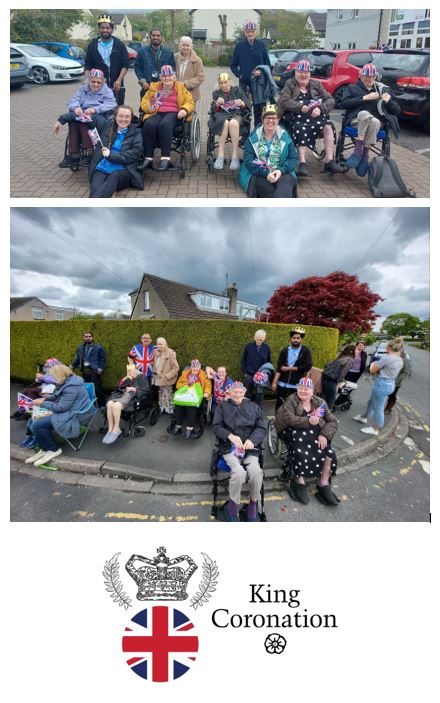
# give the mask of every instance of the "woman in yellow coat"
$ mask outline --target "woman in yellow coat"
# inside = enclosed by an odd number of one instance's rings
[[[141,102],[141,109],[143,113],[143,126],[144,160],[140,170],[146,170],[152,167],[155,147],[159,145],[161,152],[161,158],[158,170],[167,170],[170,166],[170,159],[173,131],[179,120],[189,119],[195,105],[193,97],[182,82],[176,80],[175,70],[170,65],[165,65],[161,69],[159,82],[151,83]]]
[[[191,361],[190,368],[183,371],[176,384],[176,390],[186,386],[190,387],[198,382],[203,390],[203,399],[207,400],[211,397],[212,391],[212,384],[205,371],[201,370],[201,365],[199,360],[195,359]],[[197,407],[175,405],[174,409],[175,413],[175,424],[172,430],[172,434],[176,435],[182,433],[182,425],[186,423],[186,429],[183,433],[183,437],[186,439],[194,438],[198,436],[194,429]]]

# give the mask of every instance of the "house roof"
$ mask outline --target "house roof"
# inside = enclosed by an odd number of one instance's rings
[[[238,319],[237,315],[222,312],[202,310],[198,308],[191,298],[190,295],[198,291],[216,296],[223,295],[223,293],[213,292],[196,287],[161,278],[144,272],[142,279],[141,289],[145,278],[147,279],[159,297],[173,319],[179,318],[188,319],[210,319],[217,317],[232,319]],[[136,295],[139,289],[135,289],[128,295]]]
[[[326,31],[326,25],[327,13],[309,13],[308,17],[312,23],[315,31]]]
[[[14,297],[10,298],[10,311],[12,311],[34,300],[40,300],[34,296],[32,297]]]

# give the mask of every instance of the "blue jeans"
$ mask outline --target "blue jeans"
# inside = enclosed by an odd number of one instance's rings
[[[38,442],[39,447],[45,451],[56,451],[59,449],[59,445],[55,440],[53,434],[52,417],[48,416],[37,420],[30,420],[27,425],[27,429],[34,435]]]
[[[384,378],[379,376],[375,379],[372,391],[367,406],[366,416],[370,417],[374,416],[374,423],[378,428],[382,428],[384,425],[384,409],[389,395],[394,391],[395,385],[394,379]]]

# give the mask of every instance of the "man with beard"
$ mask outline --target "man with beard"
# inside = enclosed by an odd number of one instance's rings
[[[87,48],[84,67],[85,67],[85,75],[87,79],[89,72],[92,68],[99,69],[103,72],[108,85],[113,91],[118,105],[123,105],[125,98],[125,89],[123,86],[123,80],[129,68],[129,60],[127,48],[122,41],[112,35],[114,27],[112,17],[106,14],[100,14],[97,19],[98,28],[100,36],[93,39],[90,43]]]
[[[74,360],[70,363],[70,368],[73,369],[79,366],[83,378],[86,383],[94,383],[98,406],[101,407],[105,405],[105,398],[102,383],[101,375],[106,366],[106,353],[102,346],[94,342],[94,335],[90,332],[83,333],[83,342],[78,348]]]
[[[159,81],[160,72],[162,67],[168,65],[174,69],[176,68],[174,55],[172,50],[163,46],[162,41],[162,34],[160,29],[155,28],[150,31],[150,44],[140,49],[135,60],[134,68],[141,90],[141,98],[149,88],[150,83]]]
[[[300,327],[295,327],[290,333],[290,345],[282,349],[279,355],[277,370],[271,387],[273,391],[277,393],[276,406],[276,411],[282,405],[284,398],[295,392],[298,381],[308,373],[312,367],[312,354],[310,349],[302,343],[306,331]]]

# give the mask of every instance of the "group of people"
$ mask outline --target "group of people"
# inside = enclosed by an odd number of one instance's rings
[[[190,37],[182,37],[177,54],[163,45],[161,31],[155,27],[150,33],[150,43],[140,49],[135,60],[134,68],[140,87],[140,116],[135,115],[133,108],[124,103],[125,93],[124,81],[129,65],[127,47],[112,34],[114,27],[111,16],[101,14],[98,18],[99,37],[92,40],[86,52],[85,67],[86,81],[67,104],[68,113],[61,114],[54,126],[54,133],[59,134],[63,125],[69,124],[68,151],[59,166],[76,169],[80,164],[89,168],[90,198],[110,197],[116,192],[128,187],[144,189],[144,172],[153,168],[155,148],[160,148],[159,171],[170,169],[173,133],[179,121],[191,121],[205,76],[202,60],[195,52]],[[294,76],[288,80],[277,98],[277,87],[272,77],[269,57],[265,43],[256,38],[257,25],[249,19],[244,26],[244,39],[236,44],[230,66],[231,73],[238,78],[239,84],[233,85],[230,73],[221,72],[212,95],[209,128],[218,139],[218,152],[213,166],[217,172],[225,167],[225,146],[228,139],[231,143],[230,171],[240,171],[239,182],[249,197],[289,198],[296,195],[296,179],[310,175],[306,158],[307,148],[314,149],[317,139],[324,139],[324,171],[335,175],[346,170],[335,159],[335,133],[329,114],[335,107],[335,100],[323,87],[321,81],[312,79],[310,61],[300,60],[296,66]],[[400,107],[390,90],[382,83],[376,67],[370,63],[362,67],[357,83],[348,85],[338,106],[347,112],[347,124],[356,120],[358,133],[354,151],[345,164],[362,177],[368,173],[370,147],[376,142],[378,131],[387,124],[397,136]],[[254,127],[245,142],[242,164],[239,157],[240,132],[245,118],[253,108]]]
[[[259,459],[267,432],[267,423],[263,413],[261,385],[276,393],[275,428],[287,447],[286,469],[289,479],[289,493],[293,499],[305,504],[309,502],[306,481],[317,479],[317,496],[325,505],[336,506],[340,501],[331,489],[331,480],[337,469],[337,458],[331,443],[339,425],[332,411],[338,386],[345,380],[357,381],[367,368],[367,356],[364,342],[345,346],[339,355],[325,366],[321,375],[318,394],[318,377],[314,368],[311,349],[304,344],[305,329],[296,325],[290,332],[290,343],[279,352],[276,367],[272,366],[271,353],[264,330],[257,330],[253,341],[245,345],[241,361],[244,382],[232,379],[224,365],[214,369],[194,359],[181,372],[175,351],[169,347],[164,337],[158,337],[155,344],[147,331],[127,353],[126,372],[107,399],[102,384],[102,374],[106,367],[106,352],[89,331],[85,332],[69,367],[56,358],[49,358],[36,378],[38,389],[31,403],[32,417],[27,423],[26,437],[21,446],[40,449],[25,461],[40,467],[63,452],[56,435],[71,439],[79,436],[81,424],[88,421],[96,410],[84,383],[94,383],[98,404],[105,408],[107,423],[103,444],[113,444],[121,434],[120,424],[122,413],[133,408],[134,401],[156,392],[161,413],[172,417],[171,433],[189,439],[197,437],[194,427],[198,410],[206,401],[212,400],[212,429],[218,441],[218,451],[230,469],[229,498],[222,510],[222,520],[237,521],[242,487],[248,480],[250,492],[247,520],[258,521],[258,503],[263,477]],[[369,371],[375,378],[371,395],[364,413],[352,418],[363,425],[361,432],[378,435],[383,426],[387,403],[389,413],[395,401],[398,389],[406,373],[403,341],[399,338],[388,342],[386,353],[370,365]],[[78,367],[82,378],[73,372]]]

